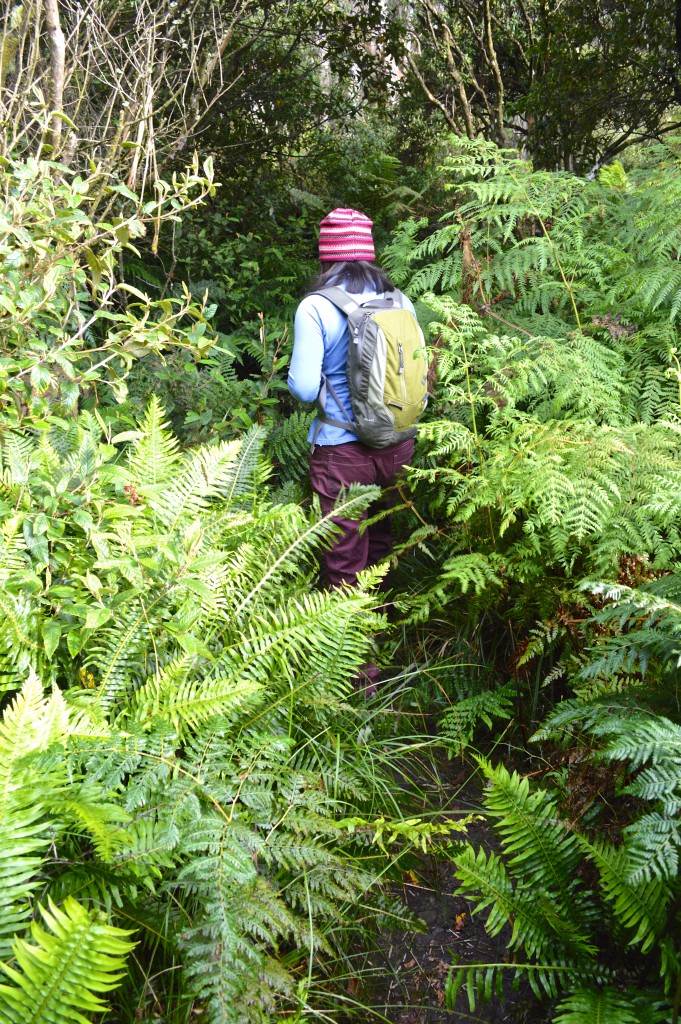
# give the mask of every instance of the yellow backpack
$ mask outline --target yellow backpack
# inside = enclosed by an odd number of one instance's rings
[[[381,449],[415,436],[417,422],[427,405],[427,358],[424,336],[414,314],[403,306],[403,295],[396,289],[382,298],[373,298],[360,305],[340,287],[328,287],[314,293],[324,296],[347,316],[350,335],[347,358],[347,373],[352,410],[346,410],[325,376],[317,401],[320,421],[352,431],[362,443],[372,448]],[[343,421],[326,417],[324,406],[328,391],[347,418]]]

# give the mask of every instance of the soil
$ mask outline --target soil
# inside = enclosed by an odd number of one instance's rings
[[[369,1001],[374,1011],[393,1024],[531,1024],[545,1024],[547,1009],[541,1007],[526,984],[514,991],[511,970],[504,981],[503,994],[484,1004],[478,1003],[472,1012],[464,983],[452,1008],[447,1009],[445,991],[451,964],[504,963],[507,958],[506,946],[510,933],[506,930],[492,939],[485,930],[484,913],[474,914],[472,903],[464,897],[453,895],[458,887],[453,864],[439,859],[423,857],[414,870],[406,871],[403,883],[395,888],[395,894],[423,924],[423,933],[403,931],[384,934],[371,957],[371,974],[375,980]],[[497,844],[487,824],[481,821],[469,825],[467,838],[475,847],[495,848]],[[458,789],[455,805],[459,812],[480,811],[478,791],[466,784],[464,790]]]

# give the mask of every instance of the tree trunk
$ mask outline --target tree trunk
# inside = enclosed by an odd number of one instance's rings
[[[50,139],[52,147],[52,156],[55,157],[61,140],[62,129],[63,95],[65,76],[65,39],[60,22],[58,4],[58,0],[44,0],[44,8],[45,18],[49,39],[51,59],[50,68],[50,91],[49,95],[50,115]]]

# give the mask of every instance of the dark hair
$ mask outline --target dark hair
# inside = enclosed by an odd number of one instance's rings
[[[374,289],[378,294],[393,290],[394,286],[385,272],[373,262],[364,260],[336,261],[325,263],[310,290],[312,291],[331,286],[340,286],[353,293],[357,294],[367,290]]]

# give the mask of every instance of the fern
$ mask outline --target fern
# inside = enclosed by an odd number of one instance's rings
[[[630,881],[631,871],[629,860],[625,850],[616,851],[601,842],[586,844],[591,857],[599,868],[603,890],[607,900],[612,906],[615,917],[631,933],[630,944],[641,946],[642,953],[648,951],[659,936],[666,919],[665,909],[671,895],[660,880],[655,879],[643,884]]]
[[[656,950],[664,978],[673,978],[678,970],[676,953],[664,935],[672,893],[666,872],[659,872],[650,864],[647,872],[641,872],[642,847],[636,852],[636,831],[619,850],[600,839],[588,839],[562,821],[556,801],[545,789],[532,790],[528,780],[481,760],[481,766],[490,783],[483,798],[502,846],[499,853],[475,850],[469,845],[454,856],[461,891],[476,903],[476,912],[487,910],[486,928],[491,935],[498,935],[507,924],[511,926],[508,948],[514,951],[515,972],[524,975],[535,992],[555,999],[561,992],[568,993],[559,1005],[560,1020],[603,1019],[639,1005],[635,994],[617,994],[622,1003],[615,1001],[615,988],[593,988],[594,981],[613,982],[613,968],[602,962],[597,937],[606,920],[611,920],[611,933],[625,946],[638,946],[643,954]],[[489,998],[500,982],[501,965],[456,968],[451,998],[465,980],[473,1007],[476,997]],[[583,854],[597,868],[601,883],[600,900],[587,889],[577,873]],[[523,953],[528,963],[521,963]]]
[[[308,434],[314,413],[296,411],[276,425],[267,439],[267,449],[273,462],[282,485],[291,482],[300,484],[307,479],[307,456],[309,451]]]
[[[598,990],[577,990],[561,1002],[557,1008],[558,1015],[553,1018],[553,1024],[643,1024],[659,1024],[666,1019],[666,1011],[659,1005],[651,1005],[647,999],[632,999],[613,988],[608,987]]]
[[[180,457],[178,440],[167,430],[168,424],[163,422],[163,410],[155,395],[148,404],[140,435],[130,453],[130,465],[131,481],[138,486],[147,485],[152,488],[171,480]]]
[[[16,939],[13,948],[17,967],[0,964],[9,982],[0,985],[0,1019],[10,1024],[18,1019],[35,1024],[88,1024],[87,1015],[108,1009],[100,995],[116,987],[120,982],[126,956],[135,945],[127,939],[131,932],[110,926],[100,913],[88,911],[68,897],[61,909],[50,903],[48,909],[39,907],[47,931],[34,921],[31,927],[32,944],[23,939]]]
[[[514,688],[511,683],[494,689],[477,679],[469,669],[467,678],[454,680],[454,698],[451,708],[445,712],[439,723],[440,729],[454,753],[461,753],[473,740],[476,730],[481,723],[491,728],[495,719],[507,719],[511,716]]]
[[[485,660],[490,678],[513,679],[521,723],[535,728],[543,710],[550,714],[536,734],[551,765],[544,789],[484,761],[484,803],[498,841],[491,856],[469,847],[455,856],[464,891],[486,915],[495,935],[508,923],[516,973],[559,1004],[557,1020],[638,1019],[663,1018],[678,984],[678,786],[679,580],[679,369],[676,333],[681,308],[678,267],[681,178],[674,148],[655,150],[655,164],[625,174],[613,167],[594,181],[533,169],[530,163],[479,140],[456,140],[441,170],[453,201],[437,223],[409,222],[387,250],[393,272],[428,308],[439,384],[420,433],[419,457],[410,474],[421,519],[403,573],[403,606],[422,632],[415,643],[428,672],[436,654],[474,650],[473,664]],[[471,1000],[497,991],[504,966],[457,968]],[[460,709],[462,743],[472,736],[466,715],[489,706],[487,690],[473,679]],[[457,704],[444,712],[445,733],[456,734]]]
[[[518,776],[514,771],[512,775],[501,765],[493,769],[488,763],[482,761],[482,768],[491,785],[485,797],[485,806],[498,820],[497,828],[506,854],[511,855],[508,862],[510,866],[521,867],[531,878],[531,885],[543,884],[561,894],[568,911],[573,898],[570,882],[579,860],[579,847],[575,836],[569,832],[559,818],[555,802],[545,790],[530,791],[529,781]]]
[[[534,602],[534,616],[554,617],[566,589],[584,577],[615,577],[624,558],[643,559],[656,571],[669,567],[681,552],[681,536],[675,516],[681,494],[677,431],[674,419],[637,423],[630,380],[645,381],[650,360],[628,375],[628,353],[599,336],[562,326],[558,336],[531,331],[499,336],[490,332],[481,316],[448,297],[428,297],[437,317],[435,328],[438,340],[438,405],[420,431],[422,455],[410,474],[419,491],[421,514],[448,525],[437,548],[437,568],[409,602],[413,622],[452,602],[464,612],[462,595],[470,595],[474,607],[484,609],[498,602],[516,610],[511,614],[520,619],[526,602]],[[520,625],[521,634],[536,624],[531,618]]]
[[[590,962],[596,947],[583,935],[575,931],[571,922],[566,919],[555,899],[547,890],[534,891],[516,889],[504,866],[504,862],[492,852],[487,855],[482,849],[476,854],[469,847],[454,859],[461,884],[458,893],[476,893],[476,912],[488,910],[485,927],[491,936],[497,936],[505,925],[512,924],[511,936],[507,944],[510,950],[524,950],[536,967],[525,974],[537,995],[556,996],[556,967],[569,968],[563,982],[579,975],[581,971],[591,971]]]
[[[596,949],[585,931],[589,926],[592,910],[579,885],[570,879],[579,861],[580,848],[576,838],[558,818],[556,806],[545,791],[530,792],[529,783],[515,774],[511,775],[501,766],[492,769],[485,761],[481,765],[491,784],[485,795],[485,807],[496,820],[504,852],[503,859],[491,854],[487,859],[481,850],[475,857],[471,849],[455,857],[458,875],[463,879],[462,891],[480,890],[477,910],[490,907],[486,927],[492,935],[497,934],[505,922],[512,922],[511,947],[522,946],[532,959],[547,963],[553,961],[577,965],[591,958]]]
[[[130,717],[139,723],[167,721],[180,736],[193,731],[197,726],[218,714],[236,715],[254,703],[253,698],[259,689],[255,684],[237,683],[229,679],[207,679],[190,675],[194,660],[193,656],[185,654],[170,663],[157,675],[142,685],[134,694],[122,717]]]
[[[679,858],[679,847],[681,847],[681,828],[677,820],[669,815],[669,810],[665,809],[666,813],[654,811],[643,815],[626,829],[626,849],[629,867],[628,876],[632,883],[637,885],[655,880],[671,882],[678,876]],[[659,783],[657,778],[653,794],[659,796]],[[637,785],[636,789],[640,792],[644,788]]]
[[[46,803],[63,782],[64,776],[54,761],[45,763],[41,781],[42,797],[33,784],[33,768],[29,754],[47,750],[55,736],[55,718],[62,710],[59,695],[47,706],[43,700],[42,687],[36,677],[32,677],[6,712],[0,725],[0,869],[2,876],[2,887],[0,891],[0,938],[2,953],[6,955],[10,938],[31,917],[32,909],[30,898],[39,877],[39,871],[49,840],[49,819],[46,814]]]
[[[22,443],[22,461],[9,473],[21,473],[27,509],[38,526],[32,547],[19,539],[8,509],[0,568],[6,600],[20,593],[32,625],[6,650],[8,686],[32,663],[61,685],[47,702],[36,676],[6,713],[0,735],[0,773],[5,772],[3,897],[0,901],[0,935],[15,982],[28,963],[22,942],[50,945],[49,931],[27,938],[39,892],[55,902],[50,921],[82,913],[106,930],[134,919],[145,955],[162,960],[183,956],[183,992],[217,1021],[258,1021],[295,1003],[297,979],[281,951],[289,943],[309,951],[314,966],[341,953],[341,937],[352,925],[351,909],[374,883],[377,855],[361,837],[341,833],[336,820],[389,808],[400,821],[394,795],[395,771],[407,778],[405,750],[388,765],[378,735],[373,743],[380,762],[370,766],[352,702],[352,680],[367,657],[372,633],[385,628],[377,586],[383,570],[369,570],[353,591],[313,591],[310,587],[317,551],[335,537],[336,525],[313,508],[270,503],[263,429],[254,429],[237,442],[222,442],[181,453],[154,401],[137,431],[126,436],[127,458],[100,441],[102,426],[94,417],[59,432],[54,445]],[[46,1015],[96,1012],[88,995],[81,1009],[60,998],[59,963],[45,959],[45,985],[55,985]],[[354,488],[342,500],[343,515],[360,515],[376,496],[376,488]],[[64,526],[52,527],[54,509],[62,509]],[[45,529],[39,516],[43,501],[51,511]],[[33,775],[39,763],[42,790],[37,794]]]

